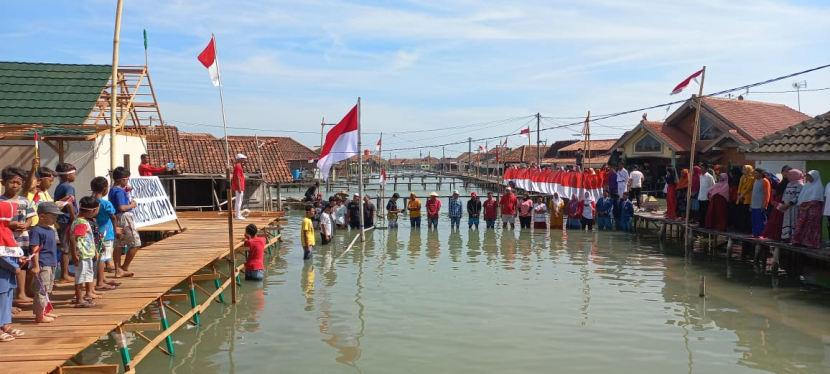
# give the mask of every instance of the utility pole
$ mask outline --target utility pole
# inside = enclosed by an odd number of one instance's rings
[[[540,143],[541,145],[540,138],[540,125],[541,117],[538,111],[536,116],[537,118],[537,167],[541,169],[541,150]]]
[[[470,174],[471,170],[472,163],[471,160],[471,143],[472,139],[470,136],[468,139],[468,174]]]
[[[320,147],[318,155],[322,154],[323,150],[324,142],[324,131],[326,123],[325,122],[325,118],[323,115],[321,125],[321,138]],[[318,175],[317,179],[318,183],[322,175]],[[322,174],[322,173],[323,172],[319,173]]]
[[[796,89],[798,101],[798,108],[799,112],[801,111],[800,104],[800,89],[805,88],[807,87],[807,83],[805,79],[804,81],[800,81],[794,82],[792,86]]]
[[[442,146],[442,172],[445,172],[446,161],[445,156],[445,148],[446,147]]]

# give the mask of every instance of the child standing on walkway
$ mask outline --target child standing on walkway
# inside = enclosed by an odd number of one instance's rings
[[[71,201],[62,208],[64,212],[57,218],[59,240],[58,245],[61,252],[60,267],[60,277],[57,282],[60,283],[65,283],[74,282],[68,270],[68,267],[71,259],[69,255],[69,242],[70,236],[67,234],[71,224],[78,212],[78,204],[75,198],[75,189],[71,184],[76,180],[76,169],[74,165],[67,163],[61,163],[56,166],[56,172],[60,178],[60,182],[56,188],[54,194],[55,201]]]
[[[8,342],[25,335],[22,331],[11,327],[13,308],[13,297],[14,291],[17,287],[17,275],[21,272],[20,267],[21,262],[25,261],[22,250],[15,242],[12,231],[9,226],[17,211],[17,207],[14,203],[7,201],[0,201],[0,331],[0,342]]]
[[[113,186],[109,192],[109,199],[116,211],[117,225],[121,230],[121,235],[116,237],[114,244],[113,260],[115,264],[116,273],[115,277],[130,277],[134,275],[129,269],[130,264],[142,244],[137,229],[136,229],[134,216],[132,211],[137,205],[136,201],[131,199],[125,189],[129,182],[130,172],[123,167],[116,167],[113,173]],[[121,257],[126,247],[130,247],[122,265],[121,263]]]
[[[245,245],[248,246],[248,255],[245,266],[245,280],[259,281],[263,280],[264,272],[264,266],[263,262],[265,243],[266,245],[265,238],[256,236],[258,231],[257,226],[253,224],[249,224],[245,229]]]
[[[115,209],[112,204],[103,197],[108,195],[109,183],[105,177],[96,177],[90,183],[91,188],[93,195],[100,203],[99,209],[95,219],[98,229],[97,235],[101,236],[101,252],[97,267],[96,290],[115,290],[116,284],[107,280],[105,268],[107,263],[113,263],[113,257],[114,241],[116,237],[121,235],[121,228],[115,228],[113,224],[116,220]]]
[[[303,258],[305,260],[310,260],[312,257],[313,246],[315,245],[315,235],[311,218],[315,212],[314,207],[308,204],[305,209],[306,215],[302,222],[301,235],[301,243],[304,251]]]
[[[52,291],[55,278],[55,271],[57,267],[57,249],[56,232],[53,227],[61,211],[54,202],[41,202],[38,207],[38,224],[30,231],[30,245],[33,251],[30,261],[31,265],[29,270],[34,276],[31,284],[34,291],[34,300],[33,311],[35,315],[35,321],[39,323],[48,323],[53,322],[57,315],[46,311],[49,300],[49,295]]]
[[[70,243],[70,251],[75,269],[75,300],[76,308],[89,308],[96,305],[92,300],[102,297],[94,291],[93,286],[94,276],[93,265],[96,255],[94,247],[94,235],[91,222],[97,213],[100,205],[96,198],[87,196],[80,200],[79,214],[74,220],[70,229],[71,238]],[[85,291],[84,295],[81,294]]]
[[[0,200],[6,200],[16,205],[17,209],[12,220],[9,224],[9,228],[13,231],[13,236],[18,246],[23,252],[24,256],[28,256],[29,252],[29,229],[32,224],[32,220],[36,215],[32,202],[23,196],[18,196],[22,189],[24,182],[27,178],[27,172],[21,168],[8,166],[2,170],[2,184],[4,188],[4,194],[0,196]],[[24,304],[31,303],[32,299],[25,295],[25,284],[26,272],[17,272],[17,294],[15,298],[15,302]]]

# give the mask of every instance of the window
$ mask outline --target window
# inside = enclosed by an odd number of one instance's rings
[[[646,135],[635,143],[634,148],[634,153],[657,153],[662,152],[662,144],[651,135]]]
[[[700,121],[700,133],[699,140],[703,141],[706,140],[712,140],[716,139],[724,133],[714,125],[709,119],[704,116],[701,116]]]

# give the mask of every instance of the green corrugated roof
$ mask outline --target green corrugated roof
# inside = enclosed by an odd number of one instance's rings
[[[78,125],[83,124],[99,97],[101,92],[108,84],[112,69],[112,65],[80,65],[36,63],[0,62],[0,125],[34,124],[39,125]]]
[[[59,136],[83,136],[92,134],[96,132],[96,130],[87,128],[77,128],[57,126],[49,126],[36,129],[32,129],[23,133],[22,135],[27,136],[33,136],[36,130],[40,137]]]

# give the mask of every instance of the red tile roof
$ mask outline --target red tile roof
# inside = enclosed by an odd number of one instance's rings
[[[665,142],[669,144],[679,152],[688,152],[691,146],[691,137],[678,128],[670,126],[665,126],[663,122],[653,121],[640,121],[644,126],[648,126],[652,131],[662,138]]]
[[[593,156],[589,159],[586,158],[583,160],[586,166],[590,166],[592,167],[607,164],[610,158],[610,155],[606,154],[605,155]],[[576,164],[575,158],[547,158],[543,160],[544,164],[552,165],[556,162],[559,166],[572,165]]]
[[[784,105],[745,100],[710,97],[704,97],[703,103],[747,133],[755,140],[789,127],[811,118],[805,114]]]
[[[607,139],[603,140],[589,140],[591,152],[607,151],[611,150],[611,147],[616,143],[618,139]],[[585,149],[585,141],[578,141],[574,143],[559,149],[560,152],[572,152],[576,151],[580,148]]]
[[[500,155],[500,163],[537,163],[537,148],[541,148],[541,154],[544,158],[544,154],[548,151],[548,146],[542,145],[543,146],[529,145],[524,145]]]

